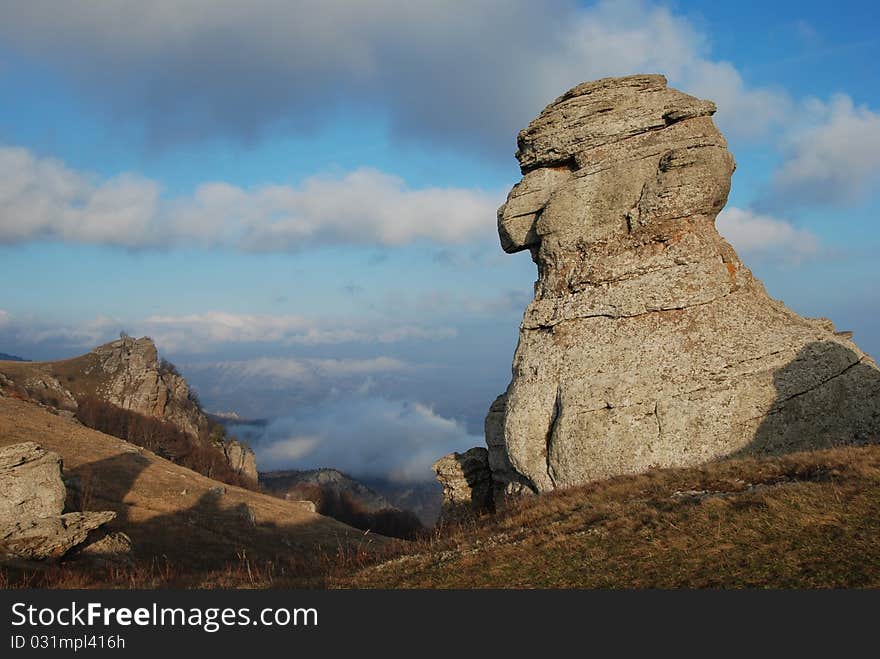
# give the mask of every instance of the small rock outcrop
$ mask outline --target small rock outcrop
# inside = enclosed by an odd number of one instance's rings
[[[114,519],[117,513],[110,511],[64,513],[66,492],[61,473],[61,459],[59,455],[45,450],[31,441],[0,448],[0,554],[33,560],[60,558],[73,548],[83,544],[91,532]]]
[[[669,88],[661,75],[639,75],[580,84],[554,101],[519,134],[517,155],[523,176],[497,214],[501,246],[507,253],[529,250],[539,272],[532,301],[524,312],[509,387],[492,405],[485,424],[495,494],[545,491],[658,466],[687,466],[730,455],[810,449],[880,437],[880,372],[872,359],[828,320],[803,318],[772,298],[715,229],[714,220],[726,202],[735,162],[713,120],[714,104]]]
[[[256,483],[258,479],[258,473],[256,459],[254,451],[247,445],[233,438],[227,438],[224,443],[223,448],[226,460],[232,469]]]
[[[443,502],[439,522],[446,523],[465,520],[477,514],[493,510],[493,487],[492,474],[489,467],[488,451],[484,448],[474,447],[463,453],[453,453],[443,457],[433,464],[433,469],[443,488]]]
[[[111,564],[118,563],[131,564],[131,557],[133,550],[133,544],[130,536],[122,531],[106,533],[106,534],[85,546],[79,551],[79,555],[92,559],[99,563]]]

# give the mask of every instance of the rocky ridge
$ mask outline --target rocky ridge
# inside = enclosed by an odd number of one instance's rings
[[[209,437],[211,424],[186,381],[169,362],[159,359],[155,343],[148,337],[136,339],[123,334],[119,339],[100,346],[80,357],[54,362],[15,364],[11,363],[0,369],[0,394],[4,388],[14,389],[18,386],[31,397],[66,413],[74,413],[82,397],[94,397],[128,411],[169,422],[196,441]],[[212,437],[211,439],[233,470],[254,482],[258,479],[255,456],[248,446],[232,438]]]

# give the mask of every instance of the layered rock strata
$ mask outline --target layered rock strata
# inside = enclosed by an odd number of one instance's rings
[[[726,202],[735,162],[712,118],[716,105],[669,88],[661,75],[639,75],[580,84],[553,102],[519,134],[517,155],[523,176],[497,214],[501,247],[508,253],[529,250],[538,270],[534,299],[524,312],[509,387],[491,406],[485,425],[495,495],[545,491],[659,466],[684,466],[744,453],[777,453],[880,438],[880,374],[874,361],[827,319],[803,318],[772,298],[716,230],[714,220]]]

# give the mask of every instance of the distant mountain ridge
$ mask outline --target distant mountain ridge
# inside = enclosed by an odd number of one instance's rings
[[[295,494],[305,486],[316,486],[327,488],[340,495],[346,495],[369,512],[395,508],[389,500],[366,485],[336,469],[330,468],[321,468],[306,470],[285,470],[259,473],[259,482],[266,491],[284,497],[288,495],[294,495],[288,498],[300,498]]]
[[[400,482],[391,480],[387,478],[366,478],[361,480],[365,485],[386,498],[398,509],[412,511],[426,527],[434,527],[440,515],[442,500],[442,488],[436,480],[412,482]]]
[[[320,487],[333,492],[338,496],[345,495],[368,512],[377,512],[381,510],[396,510],[409,512],[415,515],[424,526],[431,527],[436,523],[440,513],[442,489],[436,481],[416,482],[398,482],[378,477],[356,478],[334,468],[320,468],[303,470],[282,470],[259,473],[259,481],[264,490],[273,494],[291,499],[301,498],[308,487]]]
[[[31,361],[21,357],[5,353],[0,352],[0,361],[9,361],[26,362]]]

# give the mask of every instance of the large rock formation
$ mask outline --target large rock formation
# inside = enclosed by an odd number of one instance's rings
[[[123,335],[120,339],[98,347],[92,353],[103,376],[99,395],[104,399],[122,408],[170,422],[194,438],[204,436],[209,426],[209,421],[186,381],[169,362],[159,359],[155,343],[148,337],[137,339]],[[255,455],[250,447],[232,438],[218,439],[218,449],[222,451],[230,467],[256,484],[258,477]]]
[[[145,415],[169,421],[192,436],[197,436],[208,427],[207,418],[193,399],[193,395],[186,380],[167,362],[160,362],[156,346],[150,338],[145,337],[138,339],[124,336],[117,340],[100,346],[92,351],[95,361],[95,368],[101,371],[101,384],[97,393],[103,399],[119,407]]]
[[[802,318],[771,297],[715,229],[714,219],[726,202],[735,163],[711,117],[716,106],[668,87],[662,75],[639,75],[580,84],[550,104],[518,137],[518,157],[523,175],[498,213],[498,232],[505,252],[529,250],[538,268],[535,296],[524,313],[509,388],[492,406],[487,418],[486,434],[496,494],[548,490],[657,466],[689,465],[747,451],[776,453],[880,437],[880,372],[874,362],[828,320]]]
[[[85,542],[91,532],[114,519],[117,513],[110,511],[64,513],[66,492],[61,472],[61,458],[57,453],[49,452],[31,441],[0,448],[0,554],[29,559],[60,558],[73,548]]]
[[[223,443],[223,451],[227,462],[233,470],[249,479],[251,482],[256,483],[259,476],[257,468],[256,457],[254,451],[248,445],[241,442],[234,438],[226,438]]]

